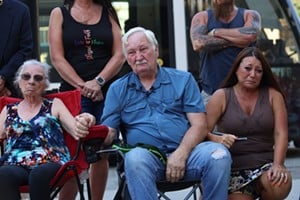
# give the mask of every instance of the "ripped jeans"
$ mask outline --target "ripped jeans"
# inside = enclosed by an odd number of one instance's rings
[[[203,142],[196,146],[190,154],[186,164],[186,168],[184,180],[201,180],[203,187],[202,200],[226,200],[228,195],[228,190],[231,166],[231,162],[232,162],[230,154],[226,147],[218,143],[207,141],[208,142]],[[129,192],[132,200],[157,200],[156,181],[165,180],[165,166],[156,156],[145,149],[137,147],[125,154],[125,174]]]

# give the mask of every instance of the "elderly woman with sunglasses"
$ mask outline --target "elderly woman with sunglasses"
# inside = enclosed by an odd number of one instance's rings
[[[88,134],[88,127],[96,123],[94,118],[91,114],[84,113],[79,116],[86,119],[85,127],[79,129],[76,125],[76,121],[61,100],[56,98],[50,100],[42,97],[42,95],[49,84],[49,65],[40,62],[35,60],[30,60],[25,62],[19,69],[16,74],[15,84],[17,85],[23,95],[23,99],[18,103],[9,104],[4,107],[0,115],[0,138],[7,138],[7,144],[4,153],[0,159],[0,190],[1,198],[8,200],[20,199],[18,186],[28,184],[30,187],[30,200],[50,199],[50,190],[49,186],[52,178],[63,164],[70,160],[70,154],[64,142],[62,127],[76,139],[84,137]]]

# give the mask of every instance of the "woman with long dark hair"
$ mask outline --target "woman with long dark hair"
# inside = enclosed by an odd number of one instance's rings
[[[224,144],[230,150],[233,162],[232,164],[231,177],[229,189],[229,199],[248,200],[260,198],[267,199],[281,200],[287,197],[291,189],[292,179],[291,175],[284,165],[285,158],[288,145],[288,136],[287,113],[284,95],[271,70],[270,65],[260,50],[255,47],[249,47],[242,50],[236,58],[231,70],[220,89],[213,94],[206,107],[207,111],[208,128],[213,132],[207,135],[210,140]]]

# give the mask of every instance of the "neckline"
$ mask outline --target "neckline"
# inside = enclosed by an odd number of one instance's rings
[[[99,20],[98,18],[97,22],[90,24],[81,22],[77,20],[72,16],[71,11],[71,9],[74,7],[71,7],[68,11],[68,13],[71,18],[75,23],[85,26],[94,26],[98,24],[102,21],[104,15],[104,11],[105,11],[104,7],[102,7],[100,15]]]
[[[37,113],[30,118],[29,119],[25,119],[22,117],[21,116],[19,113],[19,106],[20,102],[18,102],[16,108],[17,106],[17,108],[16,112],[19,119],[24,122],[30,122],[34,120],[39,116],[42,111],[44,105],[44,101],[43,101],[40,106]]]
[[[232,86],[232,90],[234,97],[234,98],[236,102],[236,103],[243,114],[249,118],[253,116],[255,113],[257,109],[258,103],[261,96],[261,91],[259,88],[258,95],[254,104],[254,106],[251,112],[251,113],[248,114],[246,111],[245,112],[241,105],[236,94],[236,92],[234,88]]]

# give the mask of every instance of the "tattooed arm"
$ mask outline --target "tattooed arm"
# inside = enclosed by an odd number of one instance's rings
[[[253,10],[245,10],[244,17],[244,19],[245,23],[243,27],[238,28],[224,29],[226,28],[215,29],[214,36],[217,37],[230,41],[231,46],[234,46],[243,48],[248,46],[256,40],[260,30],[261,26],[261,18],[258,12]]]
[[[209,35],[207,28],[207,24],[208,16],[206,11],[204,11],[196,14],[193,18],[191,23],[190,32],[190,36],[194,52],[195,51],[215,51],[226,47],[231,43],[227,40],[219,37],[215,37],[210,33]]]

